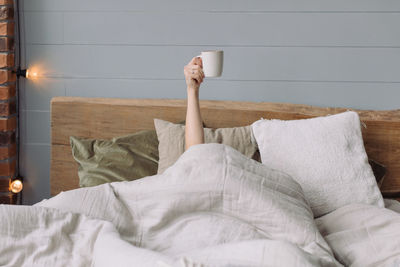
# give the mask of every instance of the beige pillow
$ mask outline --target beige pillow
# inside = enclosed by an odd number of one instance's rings
[[[169,167],[175,163],[180,156],[185,150],[185,126],[180,124],[176,124],[158,119],[154,119],[154,122],[159,142],[159,157],[158,174],[162,173]],[[252,136],[251,126],[244,126],[246,127],[224,128],[214,129],[208,128],[204,128],[205,143],[219,143],[228,145],[250,158],[256,155],[257,150],[257,146]]]

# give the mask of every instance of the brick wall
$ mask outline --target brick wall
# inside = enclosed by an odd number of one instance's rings
[[[15,56],[14,41],[15,26],[14,15],[14,5],[12,0],[0,0],[0,204],[15,204],[18,196],[8,191],[10,180],[16,176],[16,156],[17,152],[16,137],[17,120],[16,113],[16,77],[13,71],[14,67],[14,54]]]

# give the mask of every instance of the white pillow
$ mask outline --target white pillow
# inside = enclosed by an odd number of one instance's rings
[[[359,117],[357,113],[351,111],[335,115],[302,120],[283,121],[279,120],[260,120],[253,123],[252,128],[254,135],[259,147],[262,163],[272,168],[285,172],[290,175],[301,185],[316,218],[350,203],[361,203],[384,207],[384,203],[371,168],[364,148]]]

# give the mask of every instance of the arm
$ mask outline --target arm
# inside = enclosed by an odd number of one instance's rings
[[[203,129],[199,103],[199,91],[200,85],[204,78],[204,74],[202,68],[202,62],[200,58],[193,58],[189,64],[185,66],[184,71],[187,87],[187,112],[186,116],[185,139],[185,149],[188,149],[190,146],[204,143],[204,131]]]

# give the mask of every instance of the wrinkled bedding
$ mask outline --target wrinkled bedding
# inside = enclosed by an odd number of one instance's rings
[[[373,206],[358,204],[349,205],[338,209],[316,220],[317,225],[321,233],[332,249],[337,259],[346,266],[358,266],[362,267],[375,266],[385,266],[396,267],[400,266],[400,213],[398,213],[400,205],[397,201],[384,200],[389,209],[380,208]]]
[[[398,266],[400,242],[400,214],[387,209],[363,205],[349,205],[315,220],[299,184],[287,175],[249,159],[230,147],[216,144],[206,144],[192,147],[181,156],[179,160],[162,174],[130,182],[114,183],[68,191],[30,207],[0,205],[0,266],[158,266],[162,267],[217,266],[343,266]]]
[[[226,146],[215,144],[194,146],[184,153],[177,162],[162,174],[130,182],[113,183],[90,188],[79,189],[62,193],[33,207],[20,207],[0,206],[0,265],[11,266],[191,266],[195,263],[204,266],[341,266],[335,259],[331,250],[316,228],[311,211],[305,200],[301,187],[286,174],[270,169],[245,157],[235,150]]]

